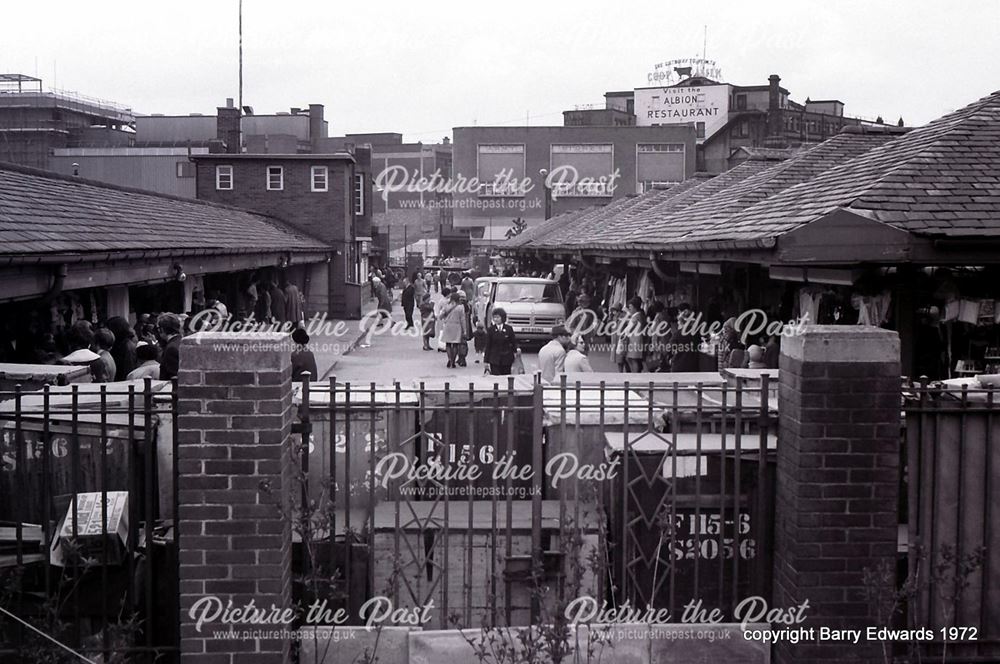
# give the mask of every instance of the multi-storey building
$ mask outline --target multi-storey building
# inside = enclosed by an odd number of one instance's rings
[[[332,258],[325,274],[309,285],[308,291],[315,302],[307,304],[313,309],[321,309],[320,303],[329,303],[325,310],[337,313],[360,313],[361,284],[367,277],[367,244],[370,240],[370,218],[365,212],[371,196],[370,178],[355,154],[343,152],[330,154],[286,154],[214,153],[192,156],[196,165],[195,184],[198,199],[246,209],[278,219],[331,247]],[[364,151],[362,161],[371,159]]]
[[[789,91],[780,85],[780,76],[772,74],[766,85],[741,86],[717,81],[696,73],[668,86],[647,87],[605,93],[605,109],[566,111],[563,116],[566,126],[595,125],[618,126],[631,120],[637,126],[693,125],[696,129],[698,170],[719,173],[729,168],[743,148],[781,148],[821,142],[838,133],[843,126],[880,123],[846,116],[844,103],[836,99],[797,103],[791,100]]]
[[[452,188],[455,227],[469,229],[472,246],[489,247],[503,241],[514,220],[519,218],[531,226],[554,214],[642,192],[655,184],[680,182],[695,173],[695,129],[693,125],[683,124],[670,126],[460,127],[454,129]]]
[[[250,106],[239,110],[229,98],[226,105],[218,108],[215,116],[196,113],[185,115],[139,115],[134,120],[135,130],[127,147],[94,140],[52,150],[48,168],[57,172],[129,187],[192,198],[196,197],[193,165],[188,156],[210,152],[294,154],[326,151],[320,144],[329,131],[322,104],[316,104],[268,115],[253,115]]]
[[[453,224],[452,197],[450,193],[428,190],[418,184],[433,178],[448,179],[452,171],[452,145],[447,137],[439,144],[404,143],[402,133],[366,133],[328,139],[328,143],[338,149],[351,150],[365,145],[371,150],[374,190],[371,205],[373,228],[382,253],[408,246],[414,251],[429,255],[457,255],[469,253],[468,230],[455,228]]]
[[[134,139],[133,127],[135,119],[131,109],[116,103],[84,96],[73,92],[54,90],[44,91],[41,79],[20,74],[0,74],[0,160],[29,167],[47,169],[51,167],[50,158],[54,149],[96,144],[122,146],[130,146]]]

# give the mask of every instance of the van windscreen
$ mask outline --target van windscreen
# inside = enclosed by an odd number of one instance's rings
[[[562,303],[561,293],[557,284],[533,283],[515,283],[501,283],[497,285],[495,300],[499,302],[523,302]]]

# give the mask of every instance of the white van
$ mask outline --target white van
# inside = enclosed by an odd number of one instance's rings
[[[565,323],[565,309],[561,291],[557,282],[549,279],[522,277],[483,277],[476,281],[476,302],[473,309],[477,319],[489,321],[493,308],[503,308],[507,314],[507,323],[511,325],[519,340],[533,340],[546,341],[551,338],[551,327]]]

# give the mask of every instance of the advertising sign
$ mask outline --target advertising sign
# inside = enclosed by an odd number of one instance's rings
[[[697,57],[689,58],[674,59],[655,64],[652,71],[647,74],[647,83],[650,85],[671,86],[683,80],[685,76],[698,76],[717,81],[722,81],[722,73],[721,68],[716,61]]]
[[[635,107],[637,126],[650,126],[670,124],[704,123],[705,127],[704,138],[708,138],[725,125],[728,119],[729,103],[729,85],[655,88],[640,88],[635,90]]]

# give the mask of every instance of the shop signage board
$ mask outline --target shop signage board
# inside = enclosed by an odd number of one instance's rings
[[[704,138],[709,138],[727,123],[729,110],[730,86],[725,84],[718,85],[641,88],[635,89],[635,102],[636,124],[640,126],[651,126],[677,124],[704,123],[705,129]],[[699,141],[704,139],[699,135]]]

